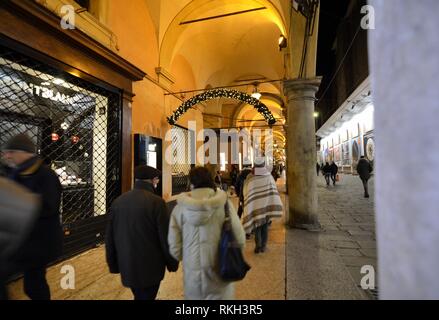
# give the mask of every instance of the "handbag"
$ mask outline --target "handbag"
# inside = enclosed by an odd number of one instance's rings
[[[336,181],[340,181],[340,177],[338,173],[336,176]]]
[[[219,247],[219,257],[220,277],[226,281],[238,281],[243,279],[250,268],[251,268],[244,259],[241,248],[238,242],[237,242],[233,233],[228,203],[227,199],[225,206],[225,220],[223,224]]]

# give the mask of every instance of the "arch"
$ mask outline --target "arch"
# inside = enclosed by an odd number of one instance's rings
[[[214,90],[209,90],[197,95],[186,101],[175,110],[171,116],[167,117],[168,123],[172,125],[176,123],[182,114],[183,115],[189,109],[193,106],[201,102],[213,99],[222,98],[222,97],[227,98],[235,99],[246,103],[253,106],[265,119],[269,125],[272,125],[277,121],[265,104],[245,93],[240,91],[227,89],[216,89]]]
[[[174,18],[168,27],[161,42],[160,48],[159,65],[168,70],[170,66],[179,40],[182,35],[189,27],[188,25],[180,25],[181,22],[186,19],[196,19],[202,13],[222,7],[230,7],[230,3],[205,0],[196,0],[187,4]],[[233,3],[233,7],[245,9],[252,5],[257,5],[267,7],[267,19],[276,25],[281,33],[285,35],[288,38],[286,25],[282,15],[274,4],[269,0],[235,0]]]
[[[272,99],[265,99],[265,93],[263,93],[263,95],[260,100],[261,102],[265,100],[266,100],[266,104],[265,104],[272,114],[277,114],[279,119],[283,118],[282,111],[282,106],[277,103],[279,102]],[[234,124],[235,126],[239,126],[238,122],[237,124],[237,119],[243,118],[249,112],[248,105],[246,104],[241,104],[240,106],[239,104],[233,114]]]

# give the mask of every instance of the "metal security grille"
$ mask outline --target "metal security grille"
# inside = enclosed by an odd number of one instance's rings
[[[95,217],[105,215],[112,202],[120,193],[120,134],[121,130],[120,95],[108,91],[4,47],[0,46],[0,146],[15,134],[26,133],[38,147],[38,153],[45,162],[49,166],[57,173],[63,188],[61,210],[66,236],[70,234],[70,228],[74,225]]]
[[[177,126],[173,126],[171,130],[172,142],[172,181],[172,195],[187,191],[189,190],[189,173],[193,163],[195,163],[194,154],[194,149],[192,145],[194,141],[194,136],[192,132],[185,128]]]

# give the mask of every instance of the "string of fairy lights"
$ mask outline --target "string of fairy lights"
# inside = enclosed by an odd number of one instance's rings
[[[197,95],[186,101],[182,104],[175,110],[171,116],[167,117],[168,124],[174,125],[182,115],[195,105],[204,101],[220,98],[229,98],[238,100],[253,106],[264,118],[267,121],[268,125],[272,125],[277,122],[275,118],[266,105],[261,102],[257,99],[243,92],[231,89],[213,89],[215,90],[210,90]]]

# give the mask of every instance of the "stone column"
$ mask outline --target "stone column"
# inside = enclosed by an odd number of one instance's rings
[[[288,224],[296,228],[313,229],[318,227],[317,209],[316,174],[315,163],[316,165],[316,151],[315,128],[314,110],[315,94],[319,87],[321,78],[315,78],[313,79],[299,79],[289,80],[284,82],[284,92],[288,100],[287,112],[288,116],[287,138],[288,144],[287,153],[288,195],[289,211]]]
[[[439,140],[438,136],[439,120],[438,106],[439,96],[437,85],[439,70],[439,43],[438,39],[439,21],[437,14],[439,10],[439,0],[409,1],[387,0],[374,0],[368,3],[374,7],[376,17],[375,30],[369,30],[369,49],[375,112],[376,162],[376,211],[379,278],[378,285],[381,299],[439,299],[439,203]]]

